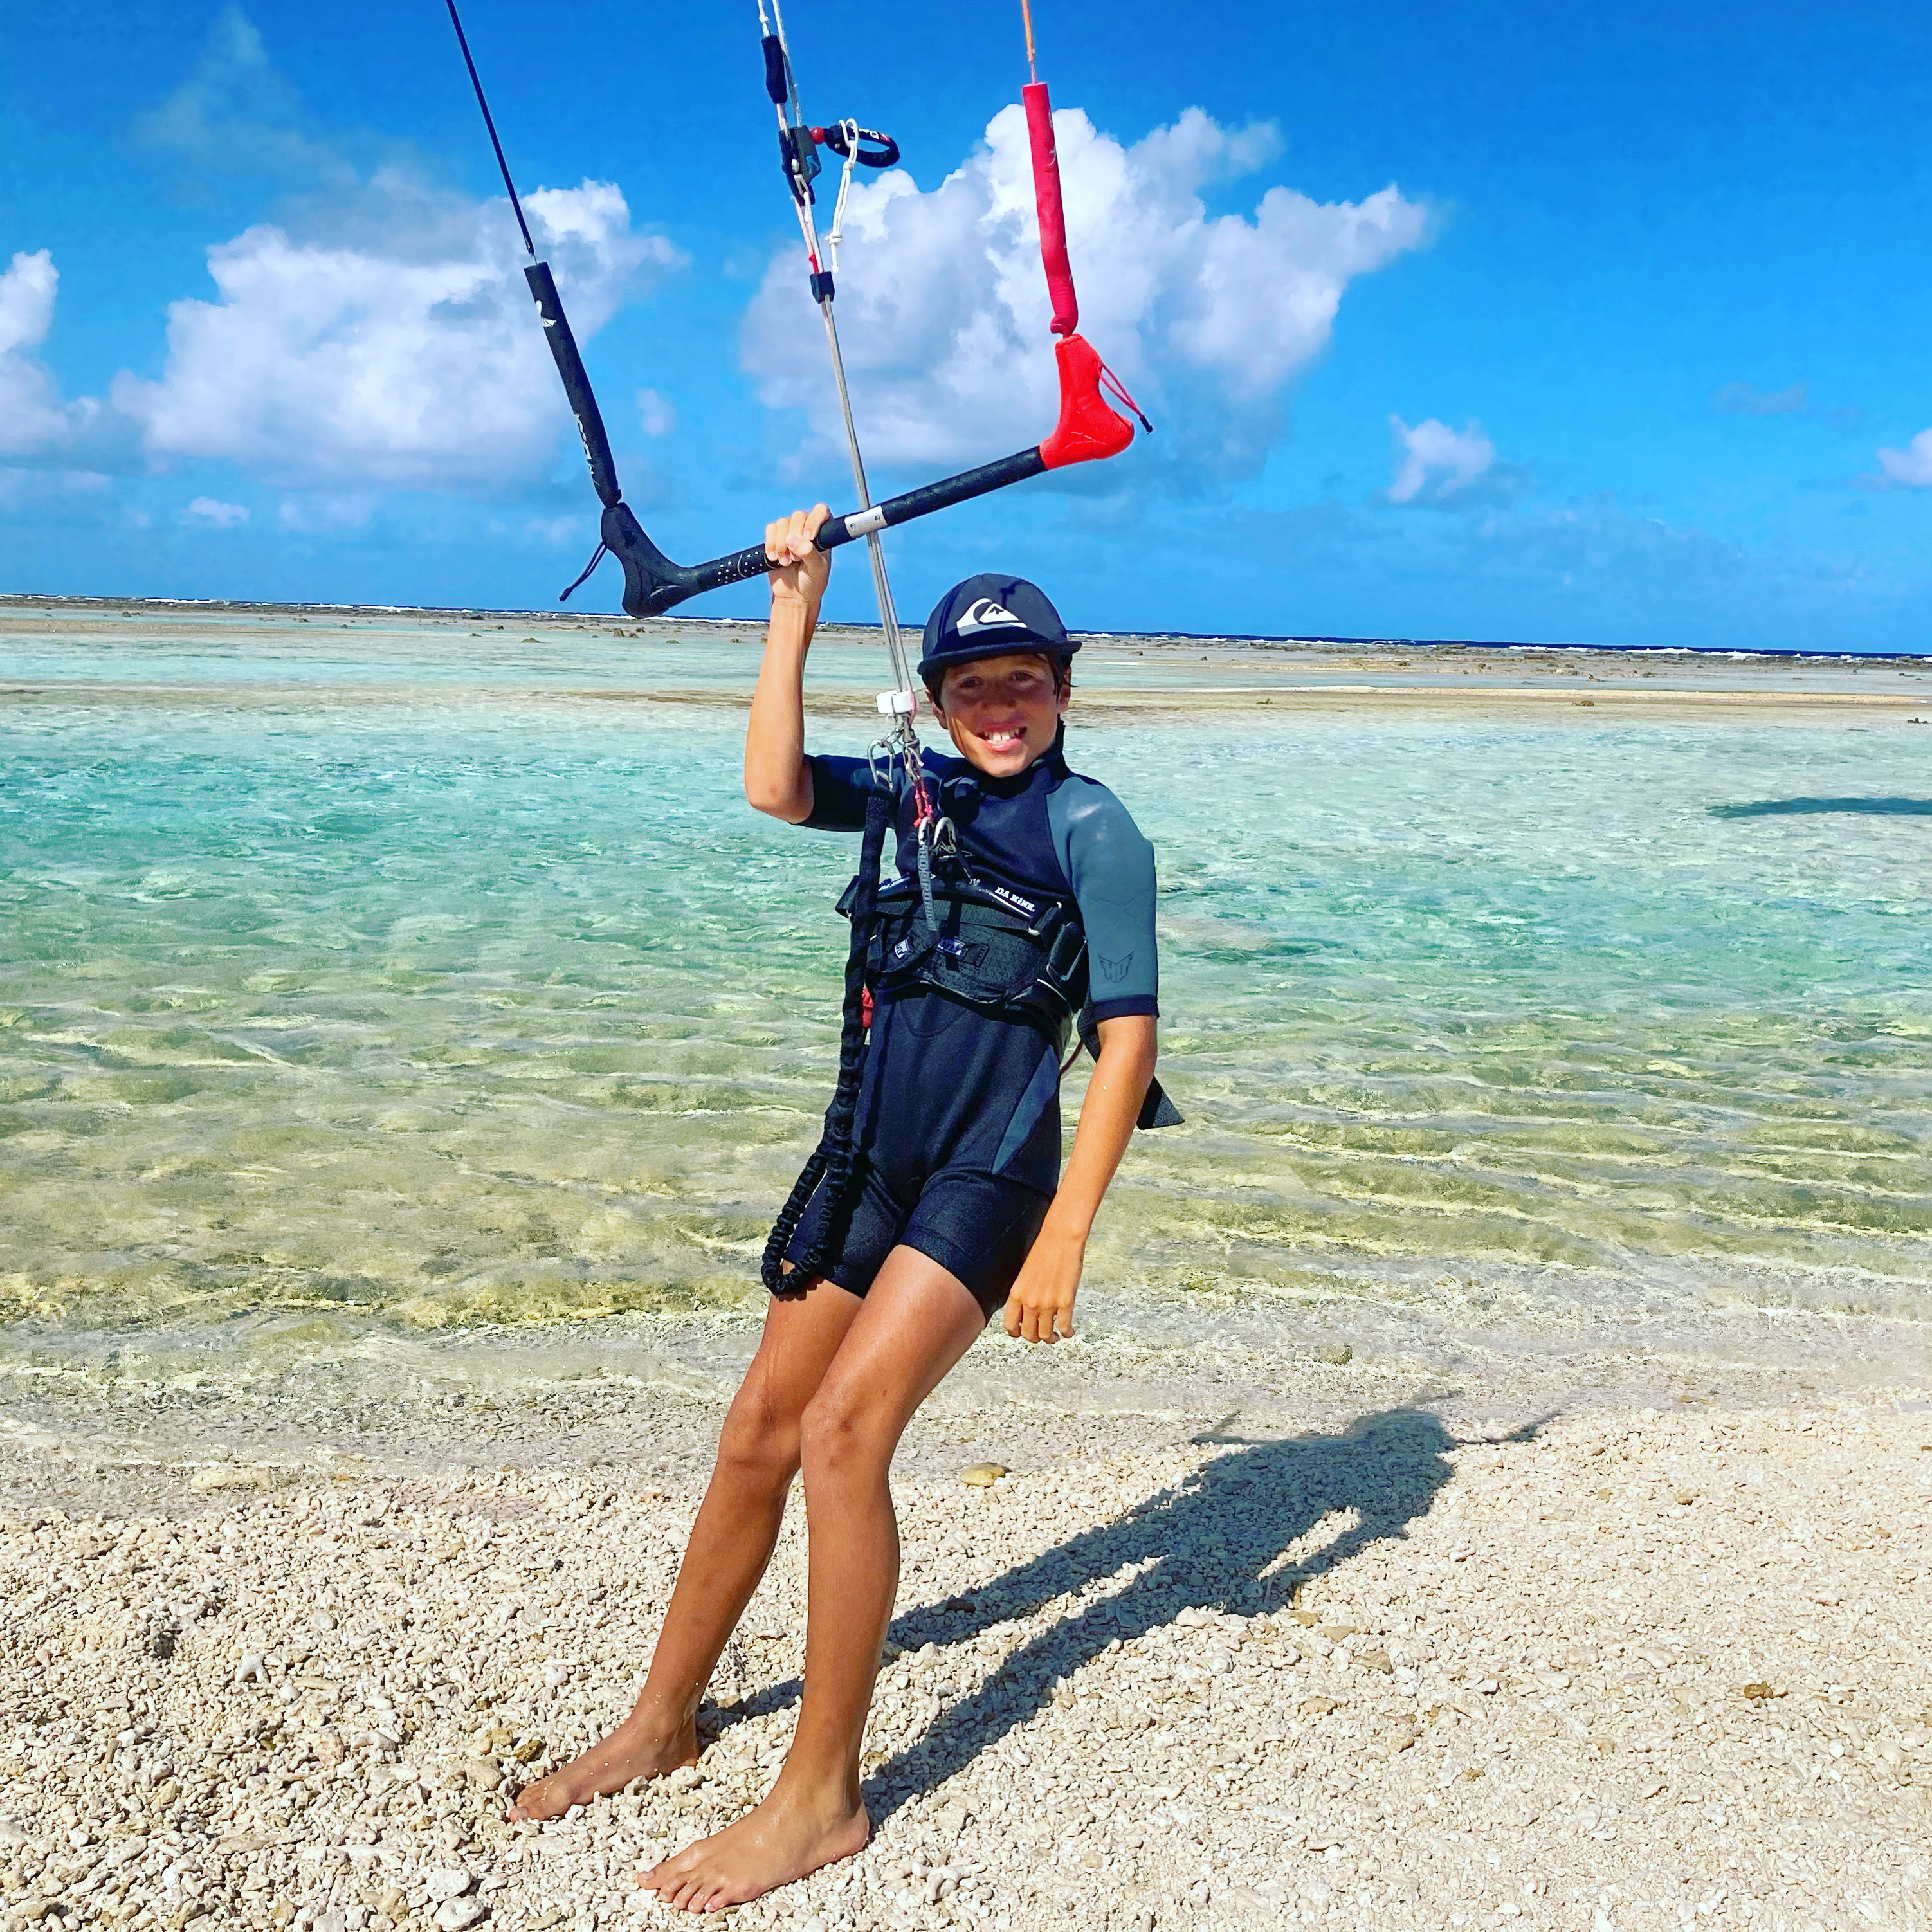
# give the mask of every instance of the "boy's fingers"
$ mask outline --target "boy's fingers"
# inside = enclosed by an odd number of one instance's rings
[[[815,536],[830,513],[823,502],[809,511],[797,510],[767,524],[764,548],[768,561],[781,566],[803,562],[815,552]]]

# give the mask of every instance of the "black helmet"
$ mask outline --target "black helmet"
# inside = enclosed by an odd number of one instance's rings
[[[1025,580],[983,573],[962,581],[943,596],[926,622],[919,674],[928,684],[936,684],[946,668],[1016,650],[1039,650],[1059,660],[1068,658],[1081,646],[1070,638],[1055,608],[1042,591]]]

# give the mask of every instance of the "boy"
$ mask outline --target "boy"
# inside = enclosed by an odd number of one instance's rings
[[[902,883],[880,893],[873,1006],[846,1184],[815,1192],[789,1242],[759,1349],[734,1401],[644,1689],[631,1715],[609,1738],[520,1796],[512,1816],[536,1818],[694,1760],[700,1697],[772,1554],[791,1478],[802,1468],[809,1540],[806,1684],[792,1748],[772,1791],[746,1816],[643,1875],[668,1904],[698,1912],[744,1902],[862,1849],[870,1832],[858,1773],[864,1725],[898,1584],[899,1546],[887,1477],[896,1444],[914,1413],[998,1309],[1009,1334],[1047,1343],[1069,1335],[1088,1230],[1153,1086],[1156,1016],[1153,852],[1110,792],[1069,772],[1060,752],[1075,650],[1050,602],[1024,581],[982,577],[955,587],[928,621],[920,672],[958,758],[926,754],[928,781],[956,828],[958,854],[936,866],[952,923],[970,899],[980,938],[935,946],[915,880],[910,799],[898,798]],[[744,787],[753,806],[790,824],[850,830],[862,826],[872,776],[867,760],[808,757],[803,748],[802,670],[830,567],[812,542],[827,513],[823,504],[767,526],[772,612],[747,734]],[[1087,973],[1012,953],[1012,928],[1063,932],[1072,925],[1090,960],[1098,1058],[1064,1175],[1060,1171],[1059,1054]],[[1010,1002],[968,969],[986,956],[1022,962]]]

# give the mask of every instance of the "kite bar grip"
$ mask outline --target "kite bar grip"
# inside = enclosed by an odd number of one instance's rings
[[[679,566],[664,556],[646,534],[628,506],[619,502],[605,508],[601,538],[625,570],[624,610],[634,617],[659,614],[698,595],[762,574],[772,567],[761,543],[697,566]],[[1045,472],[1046,466],[1037,446],[984,466],[919,488],[865,509],[827,520],[814,541],[821,552]]]
[[[548,262],[538,260],[525,268],[526,279],[542,317],[546,337],[581,437],[593,486],[607,510],[620,502],[622,493],[603,421]]]

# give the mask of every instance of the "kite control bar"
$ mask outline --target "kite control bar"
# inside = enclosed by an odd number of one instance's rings
[[[696,566],[680,566],[666,557],[644,532],[628,506],[620,502],[604,509],[600,534],[603,543],[623,566],[625,580],[622,607],[632,617],[658,614],[706,592],[763,574],[772,567],[763,542]],[[1038,446],[883,501],[864,510],[828,518],[817,535],[816,548],[823,551],[1042,473],[1048,468]]]
[[[815,539],[822,552],[1065,466],[1114,456],[1132,442],[1132,427],[1108,404],[1103,389],[1151,427],[1095,350],[1079,335],[1065,248],[1052,124],[1044,86],[1028,86],[1026,105],[1034,148],[1043,248],[1054,304],[1060,412],[1054,431],[1036,446],[826,520]],[[446,2],[529,260],[524,273],[584,446],[592,482],[603,507],[598,550],[560,602],[588,578],[608,548],[624,568],[623,610],[634,618],[660,614],[704,592],[760,575],[770,567],[762,543],[698,565],[679,566],[657,548],[623,499],[604,423],[548,264],[538,258],[454,0]],[[821,271],[808,214],[818,146],[868,168],[890,166],[899,157],[891,137],[849,121],[826,128],[803,125],[781,36],[767,33],[764,42],[767,89],[780,114],[782,148],[811,255],[812,293],[830,325],[832,274]],[[881,608],[890,633],[896,634],[881,574]],[[854,452],[862,503],[867,492]],[[874,543],[875,574],[883,572]]]
[[[1132,435],[1130,425],[1109,407],[1100,392],[1106,368],[1085,339],[1073,335],[1056,345],[1061,394],[1060,417],[1054,431],[1038,446],[920,487],[859,511],[828,518],[814,539],[821,552],[1072,464],[1112,456],[1126,446]],[[695,566],[672,562],[652,542],[627,505],[607,499],[599,535],[624,569],[623,608],[632,617],[660,614],[695,596],[762,574],[771,567],[762,542]],[[567,337],[548,332],[561,368]],[[564,384],[574,400],[575,390],[568,374]]]
[[[603,505],[599,549],[608,548],[624,570],[623,608],[633,617],[661,614],[699,594],[762,574],[770,566],[762,543],[693,566],[675,564],[654,544],[622,497],[602,416],[548,266],[539,260],[526,268],[526,278],[544,324],[544,334],[579,430],[594,487]],[[1075,334],[1055,345],[1061,398],[1054,430],[1036,446],[904,493],[861,510],[828,519],[815,541],[824,551],[1063,466],[1114,455],[1132,440],[1132,427],[1108,405],[1101,390],[1110,373],[1084,338]]]

